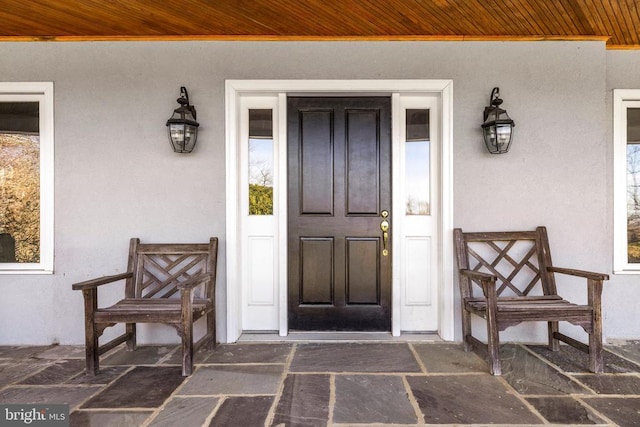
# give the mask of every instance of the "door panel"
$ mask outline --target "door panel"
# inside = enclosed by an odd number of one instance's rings
[[[347,304],[380,304],[379,286],[380,282],[378,263],[379,243],[377,238],[347,238],[346,268],[347,268],[346,286],[347,294]],[[371,269],[372,264],[376,267]]]
[[[300,268],[301,272],[300,289],[300,304],[323,304],[328,305],[332,304],[334,289],[333,272],[334,260],[334,239],[330,238],[306,238],[302,237],[300,240]]]
[[[288,99],[288,189],[289,329],[297,330],[391,330],[391,255],[384,256],[380,212],[391,208],[391,178],[390,99],[381,97],[353,98],[311,98],[293,97]],[[386,243],[388,251],[391,240],[389,236]]]
[[[346,131],[347,181],[347,215],[365,214],[376,215],[380,212],[379,205],[379,186],[380,180],[379,173],[378,154],[380,149],[377,136],[377,124],[379,119],[377,110],[346,110]]]
[[[331,215],[333,211],[333,173],[334,143],[331,133],[331,125],[333,120],[332,111],[323,111],[313,110],[300,112],[299,123],[300,128],[308,131],[301,132],[298,147],[300,162],[300,172],[299,176],[301,184],[299,191],[300,205],[300,215],[315,215],[322,214]]]

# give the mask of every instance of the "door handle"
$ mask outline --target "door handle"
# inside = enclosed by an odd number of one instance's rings
[[[386,257],[387,255],[388,257],[389,252],[387,248],[388,242],[388,233],[389,227],[390,225],[388,220],[386,219],[389,215],[388,211],[384,210],[381,213],[383,220],[380,225],[380,229],[382,230],[383,238],[383,248],[382,255]]]

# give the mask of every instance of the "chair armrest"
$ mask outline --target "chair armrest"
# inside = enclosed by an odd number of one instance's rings
[[[552,266],[548,266],[546,271],[557,273],[575,276],[593,280],[597,280],[601,281],[605,280],[609,280],[609,275],[605,274],[573,269],[561,268]]]
[[[497,296],[496,289],[496,283],[497,277],[493,275],[486,273],[465,269],[459,270],[461,276],[465,276],[471,279],[479,281],[479,286],[481,286],[484,295],[488,303],[495,308]]]
[[[467,269],[462,269],[458,271],[461,275],[466,276],[472,279],[475,279],[480,281],[484,280],[485,281],[495,282],[497,279],[497,277],[493,275],[486,273],[476,271]]]
[[[99,286],[125,279],[133,277],[133,273],[131,272],[121,273],[121,274],[106,276],[86,281],[76,283],[72,285],[72,290],[84,290],[97,288]]]
[[[195,276],[177,285],[177,288],[181,290],[186,290],[190,291],[201,284],[207,280],[213,279],[213,275],[210,273],[205,273]]]

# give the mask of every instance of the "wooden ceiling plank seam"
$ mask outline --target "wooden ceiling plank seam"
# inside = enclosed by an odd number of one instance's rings
[[[431,18],[429,24],[435,31],[430,31],[431,35],[439,33],[449,35],[455,35],[455,31],[450,31],[448,26],[454,23],[454,21],[448,12],[434,2],[424,2],[416,5],[419,10],[427,14]]]
[[[515,24],[513,20],[506,17],[491,5],[488,8],[486,4],[476,0],[466,3],[467,7],[463,11],[465,18],[473,25],[480,16],[483,22],[482,31],[474,34],[487,36],[500,35],[519,35],[518,31],[514,31]],[[456,2],[453,0],[450,6],[456,10]]]
[[[559,11],[551,9],[551,3],[544,1],[538,3],[541,9],[543,10],[545,15],[550,21],[553,25],[552,29],[552,33],[558,34],[562,34],[566,35],[570,34],[570,28],[564,20],[559,18],[559,16],[562,17],[562,13],[558,13]],[[561,3],[553,1],[553,5],[557,8]]]
[[[376,12],[388,16],[385,20],[385,27],[381,27],[381,25],[375,25],[376,30],[375,33],[379,34],[381,30],[398,35],[403,34],[407,35],[412,34],[416,34],[425,31],[420,27],[398,10],[392,7],[391,5],[380,4],[376,6]],[[389,26],[391,26],[392,30],[388,30]]]
[[[248,10],[244,9],[240,10],[237,6],[233,7],[223,2],[210,7],[217,11],[223,16],[234,22],[237,22],[236,27],[241,28],[236,34],[260,34],[283,35],[282,28],[284,22],[290,22],[299,23],[301,19],[293,19],[292,10],[287,9],[286,14],[278,13],[279,9],[275,7],[265,8],[259,3],[250,3],[252,8]],[[250,30],[246,27],[247,21],[249,21],[258,27]],[[283,20],[284,15],[288,17],[287,20]],[[245,24],[245,27],[240,26]]]
[[[318,29],[316,32],[310,31],[303,33],[306,35],[318,35],[327,36],[331,34],[336,34],[342,36],[356,36],[370,34],[376,27],[375,22],[372,22],[368,11],[364,11],[364,13],[356,13],[353,8],[349,7],[337,8],[325,5],[318,7],[317,4],[301,2],[301,6],[308,12],[304,14],[291,17],[302,24],[309,21],[308,17],[313,17],[314,26]],[[296,10],[300,9],[296,6]],[[285,24],[289,22],[288,19]]]
[[[398,35],[412,33],[414,30],[402,23],[401,15],[400,17],[395,8],[389,6],[384,4],[369,4],[363,3],[353,3],[352,15],[361,17],[364,22],[359,28],[365,30],[360,33],[366,35],[373,35],[378,34],[381,28],[386,33],[392,33]],[[382,12],[385,16],[384,20],[375,22],[378,15],[374,12]]]
[[[345,17],[343,10],[335,9],[339,20],[341,18],[349,23],[353,23],[352,29],[346,35],[378,35],[382,33],[397,35],[413,32],[403,21],[401,16],[392,8],[386,8],[385,2],[350,2],[349,15]],[[379,18],[379,13],[383,13],[384,19]],[[323,35],[331,35],[329,31]]]
[[[577,24],[578,19],[575,14],[571,7],[567,5],[565,0],[554,0],[557,2],[556,7],[557,14],[555,14],[557,21],[562,28],[565,34],[579,34],[578,23]]]
[[[541,29],[537,21],[529,18],[529,13],[527,9],[522,6],[522,0],[504,0],[509,9],[509,13],[505,13],[507,19],[509,19],[512,13],[517,13],[518,19],[513,21],[515,21],[519,29],[519,33],[522,34],[539,35],[546,34]]]
[[[626,38],[624,37],[622,28],[619,23],[617,19],[613,20],[610,19],[612,32],[610,33],[612,37],[612,42],[618,43],[626,41]],[[611,1],[607,0],[600,0],[602,4],[604,10],[608,11],[608,15],[610,18],[616,15],[614,8]],[[614,3],[618,1],[614,0]]]
[[[192,2],[164,2],[161,9],[154,6],[161,3],[150,0],[143,0],[138,3],[138,14],[143,15],[146,22],[154,21],[147,16],[157,17],[160,21],[170,24],[171,32],[178,35],[188,29],[190,34],[212,34],[212,29],[233,34],[235,29],[242,28],[249,22],[246,18],[229,12],[225,9],[218,7],[218,3],[196,5]],[[263,26],[258,25],[252,19],[251,31],[259,34],[269,31]],[[221,6],[225,2],[220,2]]]
[[[541,8],[537,0],[517,0],[517,1],[521,8],[528,11],[533,20],[537,21],[542,26],[543,30],[543,34],[548,35],[554,34],[558,35],[557,29],[553,24],[553,17],[549,17],[546,10]]]
[[[593,0],[583,0],[580,6],[581,8],[585,8],[586,10],[583,9],[583,15],[590,19],[591,25],[594,31],[594,35],[611,35],[611,33],[607,31],[607,27],[604,21],[600,10],[594,4]]]
[[[294,6],[289,6],[285,7],[287,14],[291,14],[289,17],[281,22],[281,31],[286,31],[291,34],[287,29],[290,25],[301,26],[300,34],[309,35],[329,35],[335,27],[334,33],[342,36],[349,35],[357,35],[358,25],[362,24],[365,20],[359,16],[354,17],[351,11],[346,8],[335,8],[329,3],[320,3],[309,1],[307,2],[300,2]]]
[[[574,7],[575,3],[575,0],[558,0],[562,12],[560,16],[562,20],[565,24],[570,34],[591,34],[594,32],[590,27],[589,23],[581,13],[580,9]]]
[[[519,0],[503,0],[504,18],[509,22],[509,26],[512,30],[511,31],[517,34],[530,35],[538,35],[543,34],[539,28],[539,24],[529,19],[529,14],[527,10],[519,6],[522,4]]]
[[[568,28],[568,34],[582,34],[584,33],[591,34],[590,30],[586,29],[588,26],[588,21],[585,25],[584,17],[581,17],[573,7],[571,2],[574,0],[557,0],[559,5],[559,9],[561,9],[560,18],[563,22],[566,28]]]
[[[501,8],[496,9],[493,5],[477,0],[472,0],[466,3],[469,5],[469,11],[473,18],[469,18],[473,21],[482,15],[484,24],[482,31],[479,35],[488,36],[507,35],[515,35],[512,29],[512,20],[507,19],[503,14],[497,13]]]
[[[415,24],[410,34],[426,34],[433,35],[437,34],[448,35],[455,35],[457,30],[451,29],[451,25],[455,23],[448,12],[440,9],[435,3],[427,2],[413,1],[412,5],[403,9],[396,8],[398,13],[402,15],[405,19]],[[386,7],[392,7],[390,2]]]
[[[48,32],[50,28],[54,28],[56,33],[62,33],[68,25],[64,20],[55,20],[55,25],[48,21],[43,26],[44,22],[34,19],[35,12],[33,3],[24,2],[21,4],[17,4],[10,10],[14,11],[14,19],[3,19],[2,23],[3,29],[0,31],[11,33],[18,34],[25,29],[30,28],[39,35],[44,35]],[[15,22],[14,30],[8,30],[10,22]],[[45,6],[47,11],[51,10],[51,7]]]
[[[423,33],[427,33],[431,35],[438,34],[455,35],[456,31],[447,26],[455,22],[448,13],[444,13],[438,8],[434,2],[428,2],[414,1],[413,5],[404,9],[401,12],[406,18],[415,23],[416,27]]]
[[[506,8],[498,7],[494,2],[484,3],[478,0],[474,0],[476,7],[482,7],[486,12],[494,20],[493,27],[499,26],[500,30],[494,30],[487,34],[505,35],[514,36],[527,36],[532,35],[532,32],[525,27],[522,26],[520,20],[514,18],[508,14]],[[471,9],[469,13],[474,13]]]
[[[631,21],[631,17],[629,9],[627,6],[627,0],[621,0],[616,2],[616,6],[620,13],[623,18],[620,24],[623,28],[622,29],[622,34],[625,40],[625,44],[630,44],[637,43],[637,37],[633,37],[637,34]]]
[[[624,40],[625,43],[631,42],[625,31],[624,17],[622,11],[619,6],[619,0],[614,0],[613,2],[611,1],[608,2],[612,12],[614,16],[618,17],[614,23],[614,36],[618,39]]]
[[[599,19],[602,24],[602,27],[598,29],[598,33],[608,35],[611,37],[608,43],[613,43],[615,39],[615,31],[607,13],[605,13],[604,6],[602,3],[603,0],[584,0],[591,5],[590,10],[598,12],[594,14],[599,17]]]
[[[636,0],[631,0],[630,5],[628,4],[630,11],[631,18],[633,23],[632,29],[634,36],[635,41],[636,39],[636,44],[640,44],[640,3]]]
[[[585,15],[583,9],[577,4],[576,0],[563,0],[562,3],[565,10],[569,9],[576,18],[573,22],[580,25],[576,28],[578,34],[595,34],[594,28],[591,24],[590,20]]]
[[[634,25],[633,15],[635,11],[636,18],[636,22],[640,22],[640,18],[637,13],[637,8],[635,2],[631,8],[628,0],[622,0],[619,6],[621,8],[624,19],[625,25],[625,33],[628,37],[627,44],[636,44],[640,43],[640,39],[638,35],[638,29]]]
[[[481,10],[471,17],[467,12],[468,3],[465,4],[464,8],[455,6],[455,1],[447,0],[443,0],[436,8],[439,14],[447,14],[446,26],[452,25],[455,28],[453,32],[467,36],[473,36],[492,35],[491,29],[495,26],[495,19],[484,11]]]

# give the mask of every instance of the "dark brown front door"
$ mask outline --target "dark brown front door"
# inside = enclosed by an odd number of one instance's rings
[[[383,239],[381,212],[391,212],[391,121],[390,98],[382,97],[352,98],[323,98],[289,97],[288,102],[288,296],[289,330],[338,330],[389,331],[391,324],[391,278],[390,229],[387,239]]]

